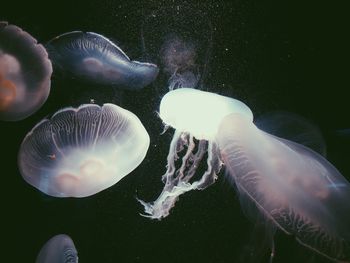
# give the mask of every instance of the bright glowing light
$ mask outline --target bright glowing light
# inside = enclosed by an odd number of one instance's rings
[[[253,115],[250,109],[243,102],[227,97],[212,93],[189,88],[183,88],[168,92],[163,98],[161,102],[159,115],[165,124],[170,126],[181,132],[188,132],[197,139],[213,140],[218,130],[219,124],[224,117],[232,113],[237,113],[244,116],[251,121],[253,120]]]

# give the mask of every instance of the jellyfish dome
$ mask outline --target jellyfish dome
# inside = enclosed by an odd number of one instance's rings
[[[96,84],[113,85],[123,88],[130,89],[140,89],[148,85],[154,81],[158,74],[159,70],[155,64],[135,61],[131,61],[127,55],[115,44],[110,40],[103,36],[96,33],[90,32],[73,31],[61,35],[54,38],[47,43],[46,47],[49,53],[50,58],[56,67],[71,74],[71,75]]]
[[[147,203],[139,199],[139,201],[144,207],[148,217],[155,219],[160,219],[167,216],[180,195],[188,191],[195,189],[204,189],[215,182],[217,173],[220,171],[221,163],[215,137],[222,119],[226,116],[232,113],[240,114],[250,121],[253,121],[253,115],[250,109],[243,103],[237,100],[227,97],[212,93],[189,88],[183,88],[170,91],[161,99],[159,115],[167,127],[170,126],[176,130],[170,145],[169,153],[167,159],[167,172],[163,175],[164,189],[155,202]],[[200,180],[192,182],[190,181],[195,174],[198,166],[206,152],[208,153],[207,170]],[[175,162],[178,158],[178,153],[186,148],[186,152],[183,157],[181,166],[177,168]],[[198,146],[194,140],[198,140]],[[194,153],[196,146],[198,150]]]
[[[6,22],[0,22],[0,120],[11,121],[21,120],[31,115],[41,107],[48,97],[50,90],[50,80],[52,72],[52,66],[45,49],[42,45],[38,44],[36,39],[15,25],[10,25]]]
[[[36,263],[78,263],[78,253],[72,240],[68,235],[60,234],[53,237],[47,241],[40,251],[36,259]]]
[[[57,197],[86,197],[101,191],[113,185],[136,168],[143,160],[148,149],[150,140],[147,132],[137,116],[131,112],[113,104],[105,104],[101,107],[94,104],[86,104],[76,108],[65,108],[57,112],[49,119],[45,119],[38,123],[25,137],[20,147],[18,160],[20,172],[25,181],[46,194]]]
[[[248,119],[238,114],[231,114],[223,119],[218,130],[216,141],[219,147],[222,160],[226,170],[226,174],[237,190],[240,198],[242,208],[250,219],[254,221],[258,218],[269,230],[271,254],[271,262],[275,253],[273,235],[277,229],[294,236],[299,243],[312,250],[334,261],[350,262],[350,183],[341,175],[339,171],[322,156],[309,148],[297,143],[271,135],[259,129]]]

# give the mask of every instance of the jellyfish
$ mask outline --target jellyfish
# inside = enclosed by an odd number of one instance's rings
[[[318,153],[298,143],[277,137],[261,130],[253,124],[252,120],[241,114],[230,114],[221,121],[215,140],[220,150],[221,159],[224,164],[227,177],[237,190],[242,208],[246,215],[253,221],[259,220],[265,226],[267,234],[270,238],[271,262],[275,254],[273,237],[277,228],[286,234],[293,235],[300,244],[334,261],[350,262],[350,184],[331,163]]]
[[[201,88],[208,74],[212,48],[212,25],[205,12],[198,5],[186,3],[174,3],[166,6],[162,5],[157,9],[152,11],[144,18],[141,29],[141,38],[144,51],[152,60],[157,62],[161,67],[164,77],[168,83],[169,90],[186,87],[187,88]]]
[[[36,259],[36,263],[78,263],[78,253],[72,240],[68,235],[63,234],[59,234],[49,239],[41,249]]]
[[[254,122],[257,127],[262,130],[276,136],[293,141],[308,147],[312,149],[325,157],[327,152],[327,148],[326,143],[321,131],[318,126],[306,118],[295,113],[283,111],[272,111],[264,114],[258,117]]]
[[[112,186],[136,168],[143,160],[149,147],[150,139],[148,134],[138,117],[131,112],[113,104],[105,104],[101,106],[94,104],[85,104],[75,108],[70,107],[59,110],[49,119],[42,120],[26,135],[20,147],[18,158],[19,170],[25,181],[47,195],[58,197],[84,197],[92,195]]]
[[[52,66],[45,48],[34,39],[31,35],[14,25],[10,25],[6,22],[0,22],[0,120],[11,121],[21,120],[31,115],[39,109],[45,103],[50,91],[50,80],[52,72]]]
[[[171,142],[167,160],[167,169],[162,178],[165,185],[163,190],[157,199],[153,202],[148,203],[140,199],[137,200],[144,206],[146,216],[155,219],[161,219],[169,215],[170,210],[175,204],[181,194],[195,189],[202,190],[214,183],[220,170],[222,163],[220,159],[218,146],[215,141],[215,137],[219,125],[222,118],[231,113],[238,112],[243,115],[252,120],[253,116],[251,110],[243,103],[237,100],[231,98],[208,92],[189,88],[181,88],[168,92],[162,99],[160,105],[159,115],[166,127],[171,127],[175,129],[174,135]],[[193,180],[197,169],[206,152],[208,156],[207,161],[207,169],[201,178],[196,181]],[[177,167],[176,162],[179,157],[179,153],[185,151],[180,167]]]
[[[54,66],[64,71],[68,72],[73,76],[89,82],[106,85],[111,85],[129,89],[140,89],[148,85],[155,80],[158,74],[159,70],[155,64],[130,60],[128,56],[115,44],[110,40],[100,34],[89,32],[73,31],[58,36],[49,41],[46,46],[49,53],[50,59],[54,62]]]

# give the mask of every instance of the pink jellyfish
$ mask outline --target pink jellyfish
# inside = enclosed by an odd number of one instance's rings
[[[13,121],[24,119],[32,114],[40,108],[46,100],[49,94],[50,88],[50,80],[52,72],[52,66],[45,48],[40,44],[30,35],[18,27],[13,25],[9,25],[5,22],[0,22],[0,120]]]
[[[226,174],[230,181],[235,185],[239,195],[242,208],[251,220],[258,218],[263,221],[270,237],[271,262],[275,254],[273,236],[277,229],[294,236],[299,243],[312,250],[334,261],[350,262],[350,184],[331,163],[318,153],[300,144],[268,134],[255,126],[252,121],[239,114],[231,114],[223,119],[217,134],[216,140],[220,149],[221,157],[226,169]]]

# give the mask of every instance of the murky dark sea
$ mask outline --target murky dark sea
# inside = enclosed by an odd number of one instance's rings
[[[0,122],[1,148],[2,207],[1,212],[2,262],[33,262],[43,244],[55,234],[65,233],[73,239],[79,254],[79,262],[85,263],[108,262],[223,262],[268,262],[269,252],[257,240],[262,237],[254,229],[254,224],[245,217],[234,189],[227,182],[222,171],[216,183],[204,191],[192,191],[182,196],[168,217],[160,221],[142,217],[143,207],[136,201],[136,197],[149,201],[154,200],[162,190],[161,175],[165,172],[166,158],[173,131],[169,130],[162,135],[163,125],[157,114],[161,98],[168,90],[168,76],[159,62],[159,47],[166,41],[165,36],[172,31],[192,36],[196,44],[197,60],[201,73],[200,85],[202,89],[238,99],[249,105],[256,117],[271,111],[286,111],[295,113],[310,120],[319,127],[326,141],[327,159],[350,181],[350,153],[349,82],[345,52],[348,48],[345,42],[347,27],[344,8],[334,6],[316,1],[214,1],[158,1],[78,0],[74,1],[48,1],[44,4],[28,1],[24,3],[10,2],[0,8],[0,20],[19,26],[43,43],[62,33],[77,30],[96,32],[107,37],[119,45],[131,59],[159,64],[160,74],[153,84],[139,90],[126,90],[88,83],[54,72],[52,78],[51,93],[43,107],[27,119],[16,122]],[[41,193],[23,180],[17,166],[17,156],[20,144],[27,133],[38,121],[64,107],[89,103],[92,98],[96,104],[115,103],[135,113],[140,119],[150,135],[151,143],[146,158],[135,170],[115,185],[95,195],[84,198],[54,198]],[[294,238],[279,232],[275,235],[276,254],[273,262],[330,262],[298,244]]]

